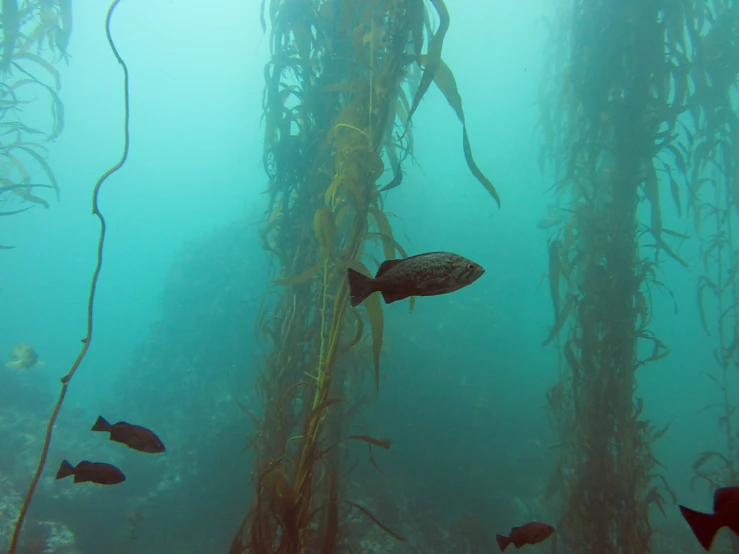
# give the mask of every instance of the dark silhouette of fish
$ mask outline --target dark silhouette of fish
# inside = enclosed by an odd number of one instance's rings
[[[71,475],[74,475],[74,483],[89,482],[105,485],[113,485],[121,483],[126,480],[125,475],[116,467],[110,464],[102,462],[92,462],[85,460],[78,463],[77,466],[72,466],[67,460],[63,460],[56,475],[56,479],[62,479]]]
[[[458,290],[476,281],[486,271],[480,265],[459,255],[445,252],[431,252],[397,260],[386,260],[380,266],[374,279],[364,275],[350,268],[347,270],[352,306],[357,306],[371,294],[379,291],[387,304],[413,296],[429,296],[445,294]]]
[[[508,536],[497,534],[496,539],[502,553],[511,543],[518,549],[525,545],[532,545],[537,544],[547,539],[555,531],[554,527],[544,523],[536,522],[531,522],[521,526],[512,528]]]
[[[716,535],[722,527],[729,527],[735,534],[739,535],[739,486],[718,488],[714,494],[713,514],[705,513],[695,511],[680,505],[679,509],[699,542],[705,550],[709,551]]]
[[[165,451],[165,446],[156,434],[147,428],[121,421],[111,425],[110,423],[99,415],[91,430],[101,432],[110,432],[110,440],[122,443],[136,450],[147,453],[161,453]]]

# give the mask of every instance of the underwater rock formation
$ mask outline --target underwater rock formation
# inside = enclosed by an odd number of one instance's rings
[[[59,522],[46,520],[36,522],[29,526],[22,542],[20,552],[31,554],[83,554],[76,544],[76,537],[69,527]],[[6,551],[9,545],[16,517],[22,502],[22,498],[19,489],[13,489],[13,484],[7,475],[0,473],[0,550]]]

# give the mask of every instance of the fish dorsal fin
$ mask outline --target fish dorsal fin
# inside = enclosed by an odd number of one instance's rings
[[[379,278],[388,271],[403,261],[402,259],[397,259],[393,260],[387,260],[383,262],[379,267],[375,276],[375,279]]]
[[[716,490],[714,494],[714,513],[717,513],[723,509],[730,505],[739,503],[739,487],[724,487]]]

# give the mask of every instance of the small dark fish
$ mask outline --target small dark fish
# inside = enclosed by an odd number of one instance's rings
[[[480,265],[459,255],[445,252],[432,252],[397,260],[386,260],[380,266],[374,279],[366,276],[350,268],[347,270],[352,306],[357,306],[371,294],[379,291],[387,304],[413,296],[429,296],[445,294],[458,290],[476,281],[486,271]]]
[[[739,486],[718,488],[714,494],[713,513],[709,514],[695,511],[680,505],[679,509],[699,542],[705,550],[709,551],[715,536],[722,527],[729,527],[735,534],[739,535]]]
[[[113,485],[121,483],[126,480],[125,475],[116,467],[110,464],[101,462],[92,462],[84,460],[77,464],[77,466],[72,466],[67,460],[63,460],[56,475],[56,479],[61,479],[74,474],[74,483],[87,482],[91,482],[104,485]]]
[[[157,435],[149,429],[122,421],[116,423],[112,425],[101,416],[98,416],[97,420],[91,430],[102,432],[110,432],[110,440],[122,443],[133,449],[148,453],[161,453],[165,451],[165,447]]]
[[[525,545],[532,545],[537,544],[547,539],[555,531],[554,527],[544,523],[536,522],[531,522],[519,527],[513,527],[507,537],[499,534],[495,536],[502,553],[511,543],[518,549]]]

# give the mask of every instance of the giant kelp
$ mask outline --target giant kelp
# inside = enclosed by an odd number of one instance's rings
[[[651,504],[660,509],[675,498],[664,478],[656,470],[658,463],[651,452],[651,444],[668,430],[657,430],[641,417],[643,401],[635,397],[637,369],[668,355],[668,347],[650,330],[652,290],[664,287],[657,274],[660,261],[668,258],[686,265],[669,244],[678,234],[663,227],[661,191],[667,185],[679,210],[681,189],[685,188],[687,150],[678,117],[685,109],[686,95],[689,4],[670,0],[575,0],[565,25],[557,25],[553,44],[569,44],[564,58],[550,60],[550,73],[543,86],[542,123],[546,142],[542,150],[542,159],[555,159],[557,172],[554,191],[558,207],[565,215],[550,236],[550,283],[555,312],[553,330],[545,343],[559,336],[563,366],[560,381],[549,391],[549,402],[559,422],[562,444],[551,491],[559,491],[564,513],[558,538],[571,553],[649,553],[653,531],[648,517]],[[637,207],[644,203],[644,215]]]
[[[264,119],[265,125],[264,164],[268,177],[269,208],[261,239],[276,272],[275,292],[265,299],[257,327],[267,347],[259,383],[265,407],[262,417],[250,416],[259,426],[251,442],[257,456],[253,476],[255,499],[231,546],[230,553],[255,552],[333,552],[341,540],[344,515],[352,509],[399,540],[403,540],[357,501],[342,499],[342,465],[352,444],[364,444],[374,465],[376,448],[390,448],[390,441],[350,430],[352,419],[379,389],[379,368],[383,334],[383,309],[378,295],[371,296],[359,309],[349,307],[346,271],[349,266],[368,273],[362,259],[368,241],[379,243],[384,259],[406,255],[394,238],[381,194],[402,184],[402,165],[414,148],[411,120],[428,88],[435,83],[446,97],[463,125],[462,144],[467,166],[497,202],[497,191],[474,163],[460,98],[452,72],[441,59],[443,41],[449,26],[449,14],[442,0],[273,0],[263,5],[263,24],[271,24],[271,59],[265,70]],[[373,255],[364,262],[377,264]]]
[[[0,215],[11,215],[30,209],[34,204],[49,208],[49,202],[35,193],[35,189],[52,188],[59,198],[59,186],[52,170],[46,160],[48,152],[44,144],[59,137],[64,127],[64,108],[59,95],[61,80],[55,65],[61,58],[66,58],[72,23],[71,0],[29,0],[20,3],[16,0],[2,0],[0,16],[0,35],[2,39],[2,53],[0,57]],[[25,107],[43,101],[48,102],[51,118],[45,128],[30,119]],[[20,209],[2,208],[14,197],[32,205]]]
[[[739,364],[739,254],[736,235],[737,217],[739,206],[737,173],[739,154],[739,124],[732,99],[739,91],[737,80],[739,73],[739,4],[731,0],[708,0],[695,7],[701,32],[693,35],[690,107],[691,129],[686,131],[692,140],[692,166],[690,204],[695,228],[701,240],[702,275],[698,279],[697,300],[702,327],[715,342],[713,366],[717,371],[702,372],[718,387],[718,400],[708,404],[703,410],[718,414],[718,424],[727,442],[723,448],[700,453],[694,464],[695,482],[702,481],[708,484],[709,494],[717,487],[739,484],[739,447],[735,438],[737,406],[732,377]],[[734,552],[739,552],[739,541],[734,540]]]

